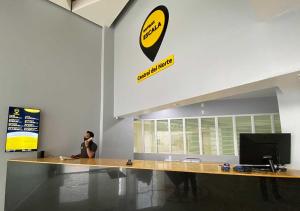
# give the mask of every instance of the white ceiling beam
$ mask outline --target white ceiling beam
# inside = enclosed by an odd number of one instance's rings
[[[78,10],[90,5],[94,3],[96,3],[103,0],[75,0],[73,3],[73,10]]]
[[[128,2],[130,0],[77,0],[73,3],[73,7],[72,11],[77,14],[84,18],[85,18],[101,26],[105,26],[110,27],[113,22]]]
[[[71,10],[71,0],[49,0],[49,1],[54,3],[68,10]]]

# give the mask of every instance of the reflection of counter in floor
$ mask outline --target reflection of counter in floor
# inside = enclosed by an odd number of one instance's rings
[[[254,176],[212,174],[136,168],[123,166],[118,167],[114,166],[61,163],[8,161],[5,211],[14,210],[18,211],[37,210],[70,210],[75,211],[80,210],[120,210],[124,211],[141,210],[170,210],[174,211],[181,210],[269,210],[300,210],[300,203],[298,199],[300,192],[300,178],[281,178]],[[276,184],[278,195],[274,194],[274,184]],[[84,162],[77,160],[73,162]]]

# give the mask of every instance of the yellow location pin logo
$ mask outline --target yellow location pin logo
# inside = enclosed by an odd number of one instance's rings
[[[141,48],[145,55],[153,62],[157,54],[163,40],[168,24],[169,18],[169,14],[168,10],[165,6],[161,5],[151,11],[150,13],[143,24],[140,34],[140,40],[139,40]]]

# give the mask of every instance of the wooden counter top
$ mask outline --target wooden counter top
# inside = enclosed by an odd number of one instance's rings
[[[300,170],[296,170],[290,169],[286,172],[279,172],[275,173],[269,172],[261,172],[243,173],[235,172],[232,170],[229,172],[223,172],[220,167],[220,163],[192,163],[164,161],[138,160],[134,160],[132,166],[126,166],[126,160],[110,159],[83,159],[63,160],[55,157],[53,158],[32,158],[12,159],[8,162],[19,162],[40,163],[51,164],[74,165],[89,166],[111,168],[118,168],[141,169],[163,171],[187,172],[196,173],[210,174],[229,175],[263,177],[288,178],[300,178]]]

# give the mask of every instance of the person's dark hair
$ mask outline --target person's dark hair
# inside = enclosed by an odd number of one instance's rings
[[[90,136],[91,137],[93,138],[94,137],[94,133],[91,131],[87,131],[86,134],[87,132]]]

